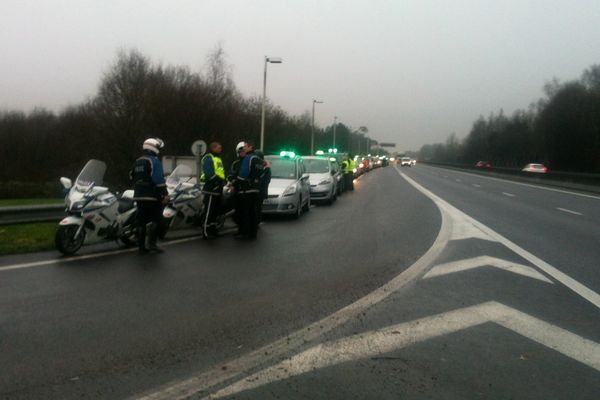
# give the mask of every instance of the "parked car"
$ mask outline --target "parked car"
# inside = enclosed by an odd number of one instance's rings
[[[297,218],[305,211],[310,211],[310,186],[309,175],[306,171],[304,164],[303,159],[292,152],[281,152],[280,155],[271,155],[265,156],[265,160],[270,163],[271,169],[271,180],[268,191],[268,197],[264,200],[262,213],[266,214],[287,214]]]
[[[538,173],[547,173],[548,171],[548,167],[543,164],[531,163],[525,166],[522,170],[523,172]]]
[[[335,158],[331,158],[319,156],[303,157],[304,165],[309,176],[310,184],[310,197],[312,202],[322,202],[327,204],[331,204],[337,199],[338,191],[338,179],[339,171],[336,172],[334,165],[338,163]]]
[[[486,161],[478,161],[475,165],[475,167],[480,168],[491,168],[492,166],[490,162]]]

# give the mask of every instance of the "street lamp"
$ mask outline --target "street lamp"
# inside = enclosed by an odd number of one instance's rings
[[[312,110],[311,130],[311,150],[310,155],[314,154],[314,122],[315,108],[315,104],[321,104],[324,102],[322,101],[321,101],[313,99]]]
[[[264,151],[264,139],[265,117],[266,92],[267,72],[267,64],[270,63],[278,64],[282,63],[282,59],[279,57],[269,57],[265,56],[264,69],[263,90],[262,103],[261,124],[260,145],[260,149]]]
[[[333,134],[333,148],[337,147],[336,146],[336,134],[337,118],[339,117],[335,116],[334,117]]]

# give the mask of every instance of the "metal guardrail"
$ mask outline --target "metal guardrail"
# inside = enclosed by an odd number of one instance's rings
[[[16,206],[6,207],[0,207],[0,225],[17,224],[40,222],[47,222],[51,221],[58,222],[65,214],[65,204],[52,204],[50,205]]]
[[[422,161],[421,163],[429,165],[460,170],[465,170],[482,175],[493,176],[522,182],[539,184],[596,193],[600,193],[600,174],[578,173],[559,171],[550,171],[544,174],[538,173],[525,172],[518,168],[495,167],[487,168],[482,168],[471,165]]]

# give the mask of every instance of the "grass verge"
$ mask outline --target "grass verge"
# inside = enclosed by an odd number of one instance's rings
[[[29,198],[27,199],[0,199],[0,207],[19,206],[40,205],[55,204],[59,204],[64,202],[64,198]]]
[[[54,248],[54,237],[58,224],[52,223],[37,223],[9,225],[0,225],[0,255],[4,255],[49,250]]]

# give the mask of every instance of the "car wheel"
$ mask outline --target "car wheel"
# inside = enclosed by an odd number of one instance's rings
[[[295,212],[292,216],[293,219],[299,219],[300,216],[302,211],[302,201],[303,200],[299,199],[298,203],[297,203]]]

